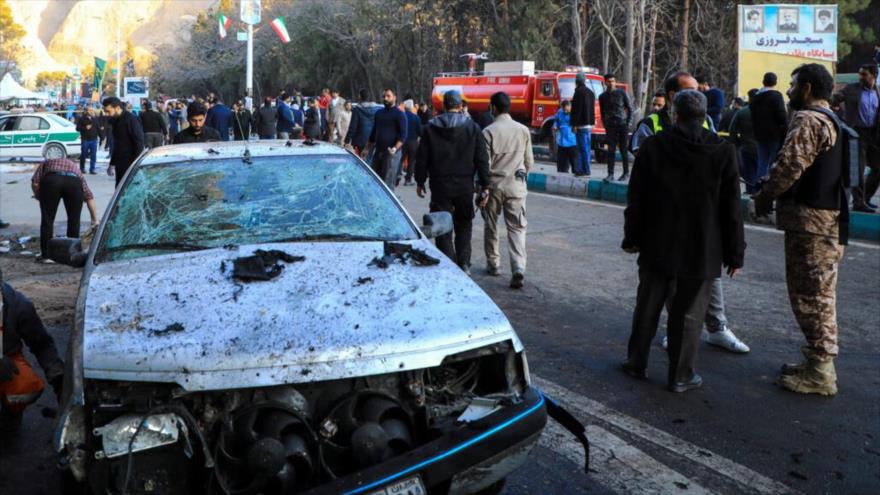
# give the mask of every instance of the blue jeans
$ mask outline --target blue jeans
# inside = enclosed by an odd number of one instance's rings
[[[769,172],[771,166],[778,152],[781,147],[781,143],[774,141],[763,142],[759,141],[757,143],[757,178],[760,179],[766,176]]]
[[[577,129],[576,136],[577,147],[579,151],[579,155],[574,172],[576,174],[591,174],[590,162],[591,158],[590,154],[591,148],[591,129]]]
[[[81,141],[80,168],[81,172],[85,172],[85,160],[88,155],[90,161],[90,167],[89,171],[93,173],[96,171],[96,157],[98,145],[98,140],[91,140],[89,141]]]

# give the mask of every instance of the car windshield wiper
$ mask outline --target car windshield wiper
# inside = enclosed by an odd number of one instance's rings
[[[106,252],[114,252],[140,249],[149,250],[169,250],[192,251],[211,249],[211,247],[199,245],[174,242],[161,242],[157,243],[146,243],[128,244],[119,246],[115,246],[106,248]]]
[[[263,242],[270,243],[295,242],[335,240],[348,241],[384,241],[389,240],[384,237],[349,234],[345,233],[325,233],[321,234],[306,234],[284,238],[265,241]]]

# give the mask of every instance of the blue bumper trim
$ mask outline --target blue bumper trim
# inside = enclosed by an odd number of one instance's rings
[[[346,492],[345,495],[353,495],[360,494],[412,473],[437,462],[471,446],[508,427],[519,421],[543,407],[545,398],[542,392],[538,391],[539,395],[538,402],[525,411],[510,419],[455,447],[435,456],[396,473],[359,488]]]

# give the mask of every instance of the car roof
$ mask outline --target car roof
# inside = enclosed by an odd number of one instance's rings
[[[323,142],[316,141],[310,144],[300,140],[262,140],[258,142],[233,141],[221,142],[191,143],[163,146],[151,150],[140,160],[140,165],[149,165],[192,160],[203,160],[231,158],[241,158],[246,149],[252,158],[261,157],[304,155],[351,155],[348,151],[338,146]]]

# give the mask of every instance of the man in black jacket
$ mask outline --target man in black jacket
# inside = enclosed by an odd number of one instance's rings
[[[108,97],[103,100],[104,113],[109,116],[112,127],[112,137],[113,141],[110,159],[110,164],[115,172],[116,185],[118,186],[128,169],[145,148],[144,136],[140,122],[137,117],[124,108],[124,104],[117,97]],[[112,173],[110,168],[107,173]]]
[[[203,104],[196,101],[194,101],[187,106],[187,119],[189,126],[175,136],[174,144],[196,143],[214,141],[220,141],[221,137],[218,131],[205,125],[207,110]]]
[[[591,143],[591,134],[595,121],[595,94],[587,87],[585,74],[580,72],[575,76],[576,86],[572,99],[571,120],[570,125],[575,132],[579,154],[577,165],[574,175],[578,177],[591,175],[590,161]]]
[[[272,99],[265,96],[263,106],[254,114],[254,128],[260,139],[275,139],[276,135],[276,131],[277,109],[272,106]]]
[[[754,125],[754,132],[757,148],[758,170],[757,177],[761,178],[766,176],[780,148],[785,137],[788,124],[788,117],[784,100],[782,94],[774,89],[777,83],[777,74],[768,71],[763,78],[763,88],[759,90],[749,105]]]
[[[60,396],[63,382],[64,364],[59,357],[53,339],[47,332],[35,310],[34,305],[24,296],[3,281],[0,272],[0,305],[2,317],[0,321],[0,432],[17,428],[21,423],[22,414],[25,408],[37,400],[45,387],[45,383],[34,371],[23,353],[25,343],[36,358],[56,396]]]
[[[722,265],[726,266],[728,274],[733,277],[743,265],[745,246],[740,206],[739,180],[735,146],[702,127],[706,117],[706,97],[697,91],[687,90],[675,93],[675,124],[673,128],[649,138],[640,146],[629,187],[622,248],[628,253],[639,253],[639,284],[627,359],[623,364],[624,372],[644,380],[651,342],[656,332],[659,316],[668,299],[668,351],[669,355],[668,388],[674,392],[683,392],[701,385],[702,379],[693,371],[704,317],[707,311],[713,279],[720,277]]]
[[[90,161],[89,174],[96,174],[96,159],[99,137],[99,124],[98,120],[94,115],[94,110],[90,106],[85,108],[79,120],[77,121],[76,128],[80,134],[81,142],[81,152],[79,160],[80,168],[81,173],[85,173],[85,161],[87,157]]]
[[[615,149],[619,148],[622,158],[623,172],[618,181],[626,181],[629,177],[629,160],[627,148],[628,138],[628,131],[632,116],[632,109],[628,96],[624,90],[616,87],[616,77],[612,74],[605,74],[605,91],[600,95],[599,100],[601,119],[606,132],[606,138],[608,146],[608,172],[605,181],[610,181],[614,179],[615,157]]]
[[[833,102],[841,104],[846,123],[857,131],[859,136],[859,185],[852,189],[853,210],[873,213],[877,206],[869,203],[880,185],[880,86],[877,82],[878,68],[877,64],[863,64],[859,70],[859,83],[848,84],[839,94],[834,96]],[[865,168],[869,169],[869,176],[865,179]]]
[[[425,182],[429,179],[431,192],[430,211],[447,211],[452,214],[454,226],[454,242],[452,233],[437,237],[436,242],[439,249],[468,273],[470,269],[472,222],[474,215],[474,178],[475,174],[482,189],[480,198],[486,198],[485,193],[489,185],[489,159],[487,147],[478,124],[461,113],[462,107],[461,93],[449,90],[444,96],[445,113],[429,121],[423,132],[417,153],[416,170],[417,193],[420,198],[425,196]]]
[[[144,134],[145,140],[145,144],[147,148],[155,148],[164,145],[168,134],[168,128],[161,114],[153,109],[151,102],[145,100],[143,108],[140,114],[140,119]]]

